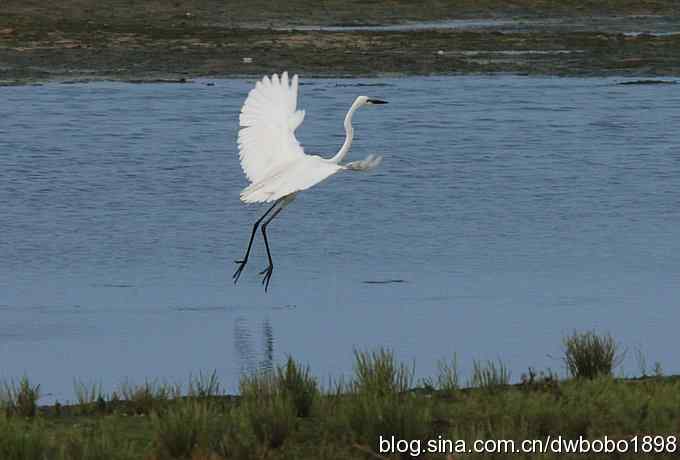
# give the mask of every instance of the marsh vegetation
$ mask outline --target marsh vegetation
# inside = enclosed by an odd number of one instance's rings
[[[658,374],[629,378],[615,375],[621,348],[610,336],[577,331],[564,339],[563,359],[567,370],[565,379],[550,370],[538,373],[531,369],[515,384],[501,359],[474,363],[472,375],[466,385],[460,383],[457,356],[439,363],[439,376],[415,381],[413,363],[400,363],[390,349],[356,350],[353,376],[321,386],[308,368],[291,358],[272,371],[242,376],[238,397],[224,394],[215,373],[193,375],[185,387],[154,382],[136,384],[127,381],[110,394],[104,393],[99,385],[75,381],[76,404],[37,407],[41,389],[25,377],[17,382],[4,382],[0,420],[0,457],[7,460],[44,459],[248,459],[277,458],[316,459],[398,458],[379,456],[376,445],[379,435],[393,435],[397,438],[422,441],[440,436],[451,439],[527,439],[559,434],[566,438],[609,436],[614,439],[625,439],[639,434],[668,435],[677,433],[680,416],[680,380]],[[447,458],[443,455],[420,458]]]

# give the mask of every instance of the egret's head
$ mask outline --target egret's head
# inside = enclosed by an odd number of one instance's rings
[[[358,105],[372,105],[387,104],[387,101],[382,100],[366,96],[359,96],[357,99],[356,103],[358,103]]]

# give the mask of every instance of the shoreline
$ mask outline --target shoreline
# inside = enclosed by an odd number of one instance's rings
[[[37,414],[47,417],[81,412],[86,405],[97,403],[96,399],[83,403],[74,398],[74,400],[61,400],[55,399],[54,402],[36,405]],[[670,374],[658,376],[652,375],[621,377],[609,377],[613,383],[629,385],[648,384],[667,384],[680,382],[680,374]],[[163,388],[162,392],[167,392],[166,401],[177,401],[192,398],[192,394],[183,392],[174,388],[174,384],[169,384],[161,380],[153,379],[137,386],[137,390],[146,386],[157,389]],[[116,411],[123,412],[130,410],[134,401],[122,399],[117,395],[112,405],[110,399],[115,390],[109,394],[105,393],[96,384],[92,384],[86,389],[90,392],[98,390],[109,406],[104,412],[112,412]],[[501,385],[498,390],[505,391],[521,391],[530,387],[541,387],[552,382],[551,377],[546,380],[538,380],[534,382],[521,381]],[[402,393],[430,397],[443,397],[447,396],[447,391],[434,388],[427,388],[421,385],[407,389]],[[220,394],[211,395],[211,398],[229,403],[238,403],[242,398],[242,394],[225,392]],[[462,395],[475,395],[481,392],[479,387],[468,384],[468,386],[460,386],[455,391]],[[563,379],[556,377],[556,383],[573,383],[576,381],[568,378]],[[78,384],[85,385],[75,379]],[[216,377],[214,382],[219,383]],[[212,377],[209,373],[205,376]]]
[[[459,374],[457,356],[439,362],[437,376],[415,380],[414,366],[398,361],[390,350],[355,351],[354,374],[323,387],[308,367],[291,358],[269,371],[242,375],[238,396],[224,393],[216,372],[195,374],[186,386],[148,381],[140,385],[125,381],[112,393],[104,393],[100,384],[74,380],[75,401],[69,404],[36,405],[42,389],[25,377],[18,381],[5,381],[0,389],[0,452],[13,452],[12,458],[37,458],[55,460],[211,459],[218,460],[253,458],[344,459],[398,457],[379,455],[382,435],[423,443],[430,439],[453,439],[472,444],[476,439],[524,440],[558,436],[569,439],[660,440],[668,441],[667,450],[654,451],[662,458],[673,458],[677,451],[678,394],[680,375],[665,375],[657,362],[649,375],[644,357],[639,359],[640,375],[615,378],[613,370],[621,363],[622,352],[610,336],[576,333],[565,340],[564,362],[568,370],[564,379],[550,369],[538,372],[531,366],[516,384],[502,361],[473,361],[473,374],[465,387]],[[601,458],[637,458],[611,451]],[[546,452],[527,452],[523,458],[545,458]],[[434,454],[412,456],[425,459],[445,458]],[[583,348],[584,338],[594,337],[598,340]],[[464,450],[472,458],[487,458]]]
[[[424,78],[435,78],[442,77],[449,78],[474,76],[491,78],[495,77],[546,78],[583,79],[595,78],[612,79],[618,78],[622,80],[610,83],[617,86],[646,85],[671,85],[680,84],[680,75],[529,75],[499,72],[494,74],[480,73],[421,75],[397,74],[375,75],[321,75],[307,74],[301,75],[307,80],[324,79],[355,80],[390,79],[415,77]],[[248,80],[261,78],[263,74],[233,74],[221,76],[211,76],[186,77],[173,78],[172,74],[165,77],[137,78],[117,78],[108,76],[94,77],[58,78],[11,81],[0,81],[0,88],[6,87],[60,85],[82,85],[102,83],[120,83],[133,85],[162,84],[193,85],[216,86],[218,80]]]

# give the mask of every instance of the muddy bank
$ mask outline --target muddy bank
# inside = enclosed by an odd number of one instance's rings
[[[616,2],[572,0],[514,0],[511,5],[501,0],[421,1],[400,0],[365,2],[291,0],[287,2],[216,0],[133,2],[126,0],[65,0],[53,6],[37,0],[6,0],[0,15],[0,84],[20,84],[50,80],[118,79],[140,81],[255,75],[286,69],[308,76],[356,76],[503,73],[542,75],[602,75],[647,76],[680,74],[680,20],[680,6],[676,0],[623,0]]]
[[[73,21],[115,25],[153,25],[163,27],[186,25],[196,27],[252,28],[258,26],[284,27],[298,25],[368,25],[401,23],[411,21],[437,21],[449,19],[484,18],[533,18],[540,19],[560,17],[581,18],[623,16],[680,16],[680,4],[675,0],[619,0],[613,1],[591,0],[424,0],[377,0],[369,1],[325,0],[321,1],[303,0],[274,1],[268,0],[186,0],[182,1],[172,0],[136,1],[126,0],[61,0],[57,2],[47,2],[40,0],[3,0],[0,16],[27,23]]]
[[[680,75],[680,35],[626,35],[618,33],[545,31],[510,33],[491,31],[429,30],[403,32],[355,31],[351,32],[248,30],[201,27],[164,28],[160,27],[108,26],[75,27],[68,23],[42,28],[0,27],[0,80],[5,84],[50,80],[112,79],[135,80],[258,75],[280,69],[287,69],[308,76],[353,76],[461,74],[476,73],[507,73],[537,75],[620,75],[631,76]]]

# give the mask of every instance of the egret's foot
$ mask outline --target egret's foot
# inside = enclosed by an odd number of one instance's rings
[[[264,275],[262,282],[265,286],[265,292],[267,292],[269,283],[270,281],[273,270],[273,265],[270,264],[268,267],[260,272],[261,275]]]
[[[235,285],[236,284],[244,268],[247,263],[247,259],[243,259],[245,260],[236,260],[235,263],[239,265],[232,277],[234,281]]]

